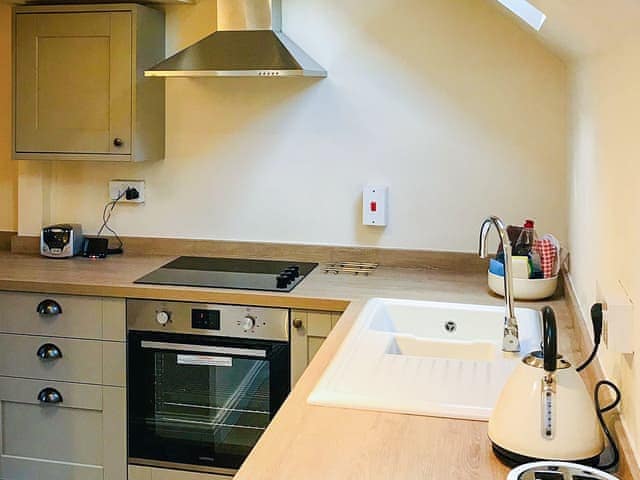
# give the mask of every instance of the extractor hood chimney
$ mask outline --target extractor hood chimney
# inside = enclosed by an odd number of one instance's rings
[[[327,72],[281,31],[281,0],[217,0],[217,31],[144,72],[145,76],[170,77],[194,77],[215,76],[236,77],[255,76],[266,77],[289,76],[327,77]]]

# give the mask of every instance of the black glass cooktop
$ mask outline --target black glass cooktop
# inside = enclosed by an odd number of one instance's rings
[[[253,290],[291,292],[318,264],[305,262],[239,259],[199,257],[181,257],[138,279],[133,283],[184,286],[240,289]]]

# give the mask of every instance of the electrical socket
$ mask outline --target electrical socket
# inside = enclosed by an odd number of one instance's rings
[[[145,202],[145,184],[144,180],[111,180],[109,183],[109,196],[112,201],[116,200],[119,196],[129,188],[135,188],[139,193],[139,198],[130,200],[123,196],[119,201],[119,203],[130,203],[141,204]]]
[[[635,347],[633,343],[634,335],[634,320],[633,303],[627,291],[624,286],[619,280],[611,281],[607,281],[600,279],[596,281],[596,301],[603,303],[603,341],[609,350],[619,353],[626,354],[631,354],[635,352]]]

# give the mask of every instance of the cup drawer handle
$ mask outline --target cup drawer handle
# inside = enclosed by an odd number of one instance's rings
[[[59,303],[54,300],[46,299],[38,304],[37,309],[37,313],[42,316],[56,316],[62,314],[62,308]]]
[[[47,387],[40,391],[37,398],[40,403],[47,404],[59,404],[63,402],[62,395],[56,389]]]
[[[47,343],[39,347],[37,351],[37,356],[43,361],[48,361],[57,360],[63,357],[61,350],[56,345],[51,343]]]

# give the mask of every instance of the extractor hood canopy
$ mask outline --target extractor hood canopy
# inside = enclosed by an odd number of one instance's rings
[[[281,31],[281,0],[217,0],[217,31],[193,45],[181,51],[145,72],[145,76],[170,77],[188,77],[221,76],[233,77],[248,76],[262,76],[266,77],[291,76],[327,77],[326,71]]]

